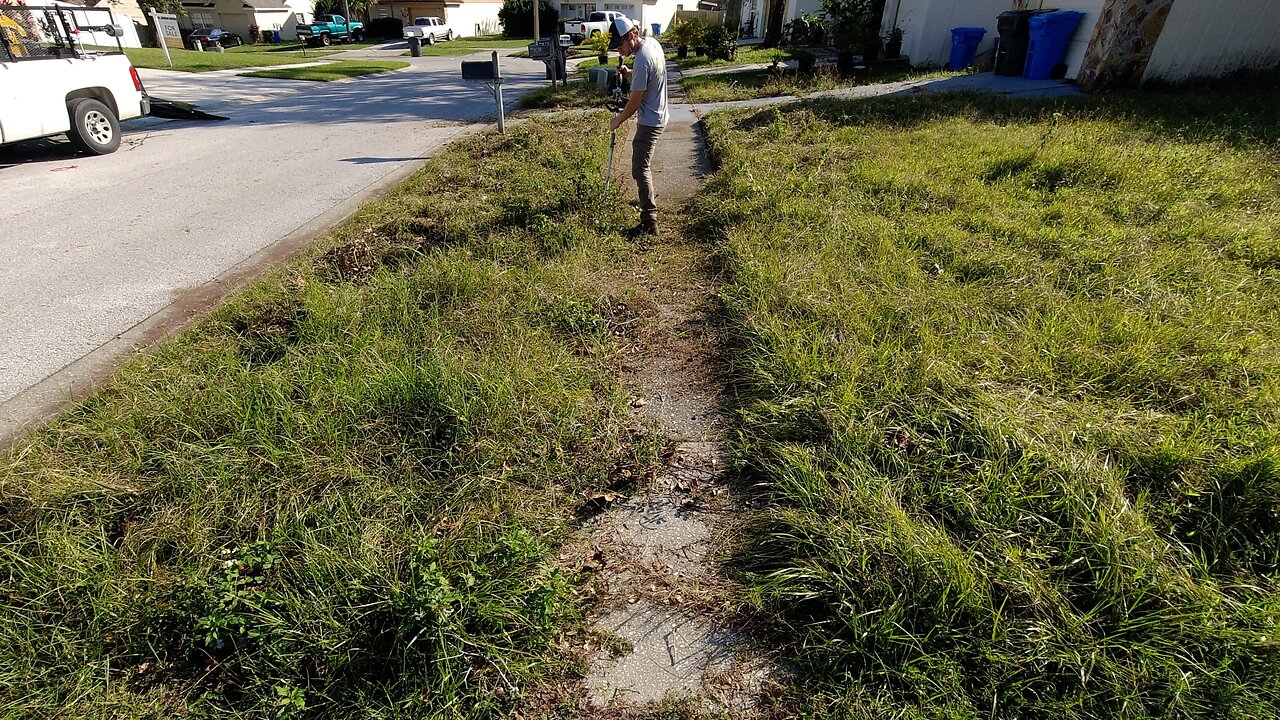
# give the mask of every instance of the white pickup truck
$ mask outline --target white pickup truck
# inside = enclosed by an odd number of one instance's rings
[[[88,153],[99,155],[116,151],[121,140],[119,121],[149,114],[150,102],[137,72],[123,53],[89,53],[77,48],[71,38],[75,32],[62,32],[66,28],[76,29],[65,21],[58,28],[47,20],[63,16],[59,8],[15,7],[0,8],[0,145],[65,133],[74,144]],[[47,16],[41,33],[35,20],[20,13],[53,12]],[[103,28],[109,35],[116,28]]]
[[[618,17],[625,17],[624,12],[614,11],[597,11],[591,13],[586,21],[565,21],[563,28],[564,34],[568,34],[575,44],[581,43],[584,39],[589,38],[597,34],[609,34],[611,23]]]
[[[452,40],[457,36],[453,28],[438,17],[417,17],[412,25],[406,25],[403,29],[403,38],[407,40],[416,37],[424,44],[433,45],[438,41],[443,40],[447,41]]]

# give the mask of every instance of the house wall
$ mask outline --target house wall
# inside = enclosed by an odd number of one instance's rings
[[[697,0],[655,0],[643,2],[635,2],[627,0],[607,0],[589,1],[575,0],[571,2],[560,2],[557,7],[561,21],[580,17],[585,18],[592,12],[609,10],[620,11],[630,18],[637,21],[646,32],[652,34],[651,26],[655,23],[659,24],[663,33],[674,20],[678,11],[696,10]]]
[[[653,3],[645,3],[642,7],[641,17],[636,18],[647,33],[652,33],[652,24],[656,23],[661,26],[661,31],[665,32],[675,18],[677,10],[696,9],[696,2],[687,7],[678,0],[659,0]]]
[[[466,2],[456,6],[446,7],[444,18],[460,37],[471,37],[477,35],[477,27],[481,35],[501,32],[501,28],[498,22],[498,12],[503,5],[499,2]]]
[[[993,49],[996,36],[996,16],[1010,9],[1014,3],[1010,0],[888,0],[882,20],[882,35],[887,35],[893,25],[896,8],[897,26],[903,30],[903,53],[909,57],[912,64],[918,66],[942,66],[949,60],[951,49],[951,29],[957,27],[982,27],[987,30],[977,51],[981,54]]]
[[[1220,77],[1241,69],[1261,69],[1280,65],[1280,8],[1275,0],[1233,0],[1229,2],[1214,0],[1178,0],[1173,2],[1163,29],[1152,51],[1142,80],[1180,81],[1195,77]]]
[[[274,31],[280,31],[282,39],[296,39],[296,31],[297,23],[295,14],[288,9],[265,9],[259,8],[253,13],[252,21],[259,26],[260,32],[264,34]],[[247,28],[245,36],[247,42]]]
[[[315,0],[284,0],[284,4],[296,17],[288,23],[288,27],[291,29],[300,23],[305,24],[309,23],[313,20]]]
[[[1066,58],[1067,78],[1074,78],[1078,72],[1095,25],[1106,0],[955,0],[888,0],[882,20],[882,35],[887,35],[893,26],[896,8],[897,24],[903,31],[903,51],[916,66],[942,66],[949,60],[951,49],[951,29],[957,27],[981,27],[987,30],[978,49],[979,54],[993,50],[998,37],[997,17],[1000,13],[1014,9],[1051,9],[1072,10],[1085,13],[1068,46]]]

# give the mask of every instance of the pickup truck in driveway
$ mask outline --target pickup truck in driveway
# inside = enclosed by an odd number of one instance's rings
[[[364,37],[364,26],[361,22],[349,20],[339,15],[322,14],[316,15],[311,24],[297,26],[296,31],[299,39],[304,40],[309,47],[328,46],[335,41],[348,41],[361,42]]]
[[[423,44],[432,45],[439,40],[452,41],[457,35],[451,27],[438,17],[417,17],[412,25],[406,25],[403,29],[403,38],[407,40],[415,37],[420,39]]]
[[[98,156],[116,151],[121,141],[120,120],[148,115],[151,104],[137,73],[124,53],[85,52],[73,39],[78,29],[70,12],[55,7],[0,6],[0,145],[65,133],[76,147]],[[95,27],[118,39],[123,33],[117,26]],[[46,35],[38,34],[35,16],[41,18]]]
[[[585,39],[598,34],[608,34],[610,30],[610,25],[616,17],[625,17],[624,12],[612,11],[597,11],[591,13],[586,21],[569,21],[564,23],[564,34],[568,34],[575,44],[579,44]]]

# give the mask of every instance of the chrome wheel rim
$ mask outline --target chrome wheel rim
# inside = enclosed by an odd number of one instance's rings
[[[91,110],[85,115],[84,125],[88,135],[93,141],[101,145],[108,144],[112,138],[113,132],[109,118],[99,111],[95,110]]]

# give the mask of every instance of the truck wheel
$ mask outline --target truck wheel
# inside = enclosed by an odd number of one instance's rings
[[[429,34],[426,39],[426,45],[434,45],[436,41],[434,34]]]
[[[329,34],[325,33],[320,36],[320,42],[322,46],[331,46],[331,38]]]
[[[352,41],[358,43],[363,42],[364,38],[363,30],[357,30],[352,33]]]
[[[452,30],[448,30],[446,34],[446,41],[452,41],[454,38],[454,34]]]
[[[94,155],[103,155],[116,151],[121,140],[118,120],[113,112],[105,105],[97,100],[89,98],[77,98],[70,101],[67,105],[71,126],[68,136],[72,143],[84,151]]]

